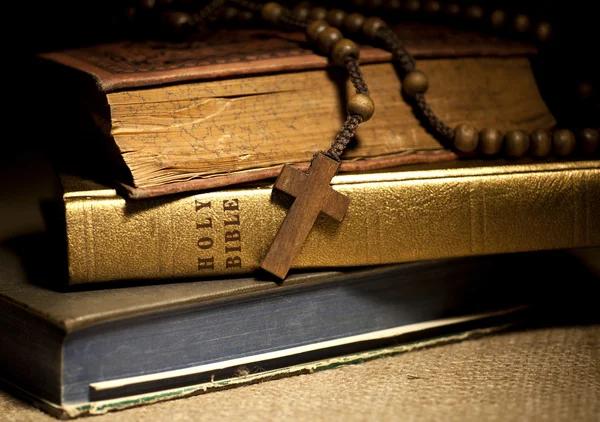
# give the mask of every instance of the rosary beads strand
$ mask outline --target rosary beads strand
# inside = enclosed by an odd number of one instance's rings
[[[348,116],[342,128],[336,136],[329,149],[325,154],[331,158],[339,162],[342,154],[347,146],[354,136],[359,125],[372,117],[375,107],[358,63],[359,53],[359,48],[354,42],[343,37],[342,33],[323,20],[315,20],[310,23],[274,1],[261,6],[261,15],[263,19],[275,25],[283,24],[296,29],[304,29],[308,38],[317,44],[322,53],[328,54],[334,63],[344,66],[347,70],[351,81],[357,93],[351,97],[347,105]],[[235,4],[242,7],[255,8],[255,3],[245,0],[231,0]]]
[[[360,34],[373,44],[379,44],[392,54],[392,61],[399,65],[403,92],[416,114],[446,148],[468,155],[478,152],[487,156],[495,156],[504,151],[509,157],[518,158],[528,153],[535,157],[543,157],[553,153],[558,156],[568,156],[578,152],[591,155],[596,151],[600,138],[600,132],[594,128],[585,128],[579,131],[578,136],[566,129],[549,130],[537,129],[528,135],[522,131],[515,130],[502,134],[498,129],[486,128],[479,130],[469,124],[461,124],[451,129],[433,111],[425,99],[428,83],[426,75],[416,68],[416,62],[396,33],[379,17],[368,17],[356,12],[348,14],[340,9],[328,10],[322,7],[311,7],[301,4],[290,10],[275,2],[259,3],[248,0],[214,0],[204,8],[193,22],[197,24],[228,4],[250,13],[260,13],[263,19],[275,25],[283,25],[293,29],[305,30],[309,40],[315,42],[321,51],[329,56],[334,63],[345,67],[357,93],[347,102],[348,117],[326,154],[338,161],[344,150],[354,135],[359,124],[366,121],[373,115],[374,105],[358,64],[359,50],[354,42],[344,37],[338,27],[351,34]],[[442,10],[450,16],[457,16],[461,10],[458,4],[450,3],[443,7],[439,1],[428,1],[424,10],[432,14]],[[526,15],[518,14],[514,20],[515,30],[520,33],[526,33],[531,27],[531,21]],[[497,29],[503,27],[508,19],[506,13],[497,9],[490,16],[491,25]],[[539,41],[545,41],[550,38],[551,26],[546,22],[540,22],[534,30]],[[481,6],[471,5],[465,9],[465,16],[472,20],[481,20],[485,13]],[[420,8],[420,1],[406,1],[404,11],[415,12]],[[395,2],[388,2],[388,9],[394,9]],[[577,137],[582,142],[577,152]]]
[[[308,13],[294,14],[277,3],[261,4],[246,0],[230,0],[233,4],[250,12],[260,12],[263,18],[273,24],[282,24],[295,29],[306,30],[307,36],[317,43],[323,52],[332,54],[333,61],[346,67],[350,79],[356,90],[356,94],[348,101],[348,116],[342,128],[335,138],[330,148],[325,154],[339,162],[342,154],[347,146],[354,136],[360,123],[367,121],[374,113],[374,104],[369,95],[368,87],[364,79],[358,63],[359,50],[355,43],[350,40],[343,38],[341,32],[321,20],[314,21],[311,26],[306,19]],[[225,6],[226,0],[214,0],[190,19],[189,24],[198,27],[205,21],[213,16]],[[326,10],[321,8],[320,12]]]

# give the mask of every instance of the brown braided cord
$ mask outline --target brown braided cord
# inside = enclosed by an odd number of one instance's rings
[[[426,121],[431,129],[432,129],[444,138],[445,140],[452,141],[454,135],[454,131],[442,121],[438,118],[429,105],[425,99],[424,94],[419,93],[414,96],[414,102],[417,107],[421,115]]]
[[[204,7],[197,13],[192,16],[194,26],[199,26],[209,19],[213,16],[223,8],[227,2],[227,0],[214,0]]]
[[[288,9],[284,8],[282,14],[278,20],[283,24],[296,29],[306,30],[311,20],[304,20],[295,18],[292,16],[292,12]]]
[[[392,52],[392,56],[393,60],[399,63],[402,70],[402,80],[406,74],[415,70],[416,64],[414,57],[406,50],[406,48],[395,32],[387,26],[379,29],[376,35],[383,43],[388,50]],[[455,132],[441,120],[434,112],[426,101],[424,94],[420,93],[414,97],[412,104],[416,107],[416,111],[434,133],[442,137],[442,141],[452,141]]]
[[[245,10],[253,12],[260,12],[264,4],[246,0],[229,0],[230,3],[239,7]]]
[[[348,144],[355,135],[356,130],[358,126],[363,120],[361,116],[357,115],[349,115],[346,120],[341,130],[337,136],[329,149],[325,154],[337,161],[340,161],[340,157],[344,151]]]
[[[378,30],[376,34],[377,38],[382,41],[386,49],[392,53],[393,60],[397,61],[401,67],[404,75],[414,70],[416,66],[416,62],[414,58],[406,49],[403,43],[394,31],[386,25]]]
[[[288,9],[284,7],[281,15],[279,18],[279,23],[291,27],[291,28],[305,30],[310,22],[309,20],[303,20],[297,19],[292,16],[292,12]],[[253,12],[260,12],[264,4],[259,3],[246,0],[229,0],[232,4],[245,10]]]
[[[341,130],[336,137],[326,154],[337,161],[339,161],[342,154],[353,137],[359,125],[364,119],[358,115],[349,115],[346,120]],[[353,57],[347,57],[345,61],[345,65],[352,83],[356,90],[356,94],[362,94],[369,95],[368,87],[365,81],[357,59]]]
[[[290,12],[286,9],[282,14],[279,19],[281,23],[293,28],[296,28],[304,30],[308,27],[309,23],[309,21],[305,20],[300,20],[292,17]]]
[[[367,85],[365,81],[357,59],[353,57],[348,57],[345,61],[345,66],[348,72],[351,81],[356,90],[357,93],[369,95],[369,90]]]
[[[305,30],[310,22],[309,20],[302,20],[294,18],[290,10],[284,7],[281,15],[279,18],[279,23],[291,27],[291,28]],[[255,12],[259,12],[263,9],[264,4],[251,1],[247,0],[230,0],[230,3],[238,7],[248,11]]]

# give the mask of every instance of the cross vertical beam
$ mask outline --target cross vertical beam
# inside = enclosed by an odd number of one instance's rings
[[[286,276],[318,216],[322,212],[339,221],[343,219],[348,208],[349,198],[332,189],[330,185],[331,180],[339,168],[339,163],[322,153],[318,153],[313,160],[306,174],[290,165],[284,166],[273,187],[295,197],[295,199],[264,259],[261,264],[261,268],[282,279]]]

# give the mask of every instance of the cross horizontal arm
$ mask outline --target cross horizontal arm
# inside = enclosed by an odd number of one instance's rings
[[[290,165],[285,165],[279,175],[275,183],[274,187],[279,190],[284,192],[296,198],[305,190],[305,184],[308,178],[308,175],[302,171]]]
[[[324,213],[336,220],[341,221],[344,217],[347,211],[349,204],[349,197],[346,196],[330,188],[329,192],[327,194],[321,210]]]

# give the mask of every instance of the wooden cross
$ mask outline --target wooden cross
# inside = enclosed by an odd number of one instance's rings
[[[274,187],[296,198],[295,199],[276,236],[267,254],[261,263],[261,267],[279,278],[284,279],[292,265],[294,259],[300,250],[318,216],[322,212],[339,221],[343,219],[348,208],[349,198],[331,188],[330,181],[336,173],[340,163],[319,152],[313,160],[306,174],[290,165],[285,165],[275,183]]]

